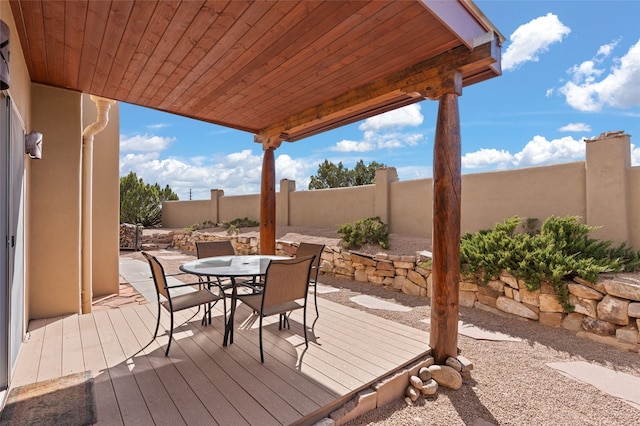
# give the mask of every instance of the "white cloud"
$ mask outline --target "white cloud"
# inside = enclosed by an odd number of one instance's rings
[[[342,140],[328,150],[340,152],[366,152],[378,149],[387,149],[402,148],[408,146],[416,146],[424,139],[424,135],[420,133],[404,132],[403,128],[409,126],[413,127],[420,126],[423,122],[424,117],[421,112],[421,106],[417,103],[367,119],[357,127],[363,132],[362,140],[358,141],[348,140]]]
[[[463,169],[490,168],[502,169],[524,167],[538,166],[557,163],[573,161],[577,161],[584,158],[586,149],[584,139],[576,140],[569,136],[549,141],[544,136],[534,136],[532,140],[528,142],[520,152],[512,154],[505,150],[487,149],[481,149],[478,151],[465,154],[462,158],[462,165]]]
[[[470,169],[481,168],[489,166],[494,166],[500,169],[504,169],[513,160],[513,156],[508,152],[504,150],[488,149],[483,148],[478,151],[463,155],[461,162],[463,169]]]
[[[173,137],[164,137],[146,134],[141,135],[136,135],[131,137],[127,137],[123,135],[120,135],[120,150],[124,152],[157,152],[162,151],[168,148],[170,144],[174,142],[177,139]]]
[[[615,61],[614,65],[607,71],[596,67],[603,61],[599,58],[584,62],[571,68],[569,72],[572,79],[559,89],[560,93],[564,95],[568,104],[573,108],[582,111],[600,111],[604,105],[616,108],[628,108],[640,106],[640,40],[637,41],[625,55]],[[612,43],[599,48],[598,55],[608,57],[616,43]],[[596,79],[603,75],[605,76],[600,80]]]
[[[506,71],[514,69],[526,62],[539,60],[539,55],[547,51],[550,45],[560,41],[571,32],[570,28],[561,23],[556,15],[549,13],[547,15],[536,18],[529,22],[520,26],[511,34],[510,38],[511,42],[502,56],[502,69]]]
[[[145,126],[147,129],[154,130],[161,129],[170,126],[170,124],[166,123],[156,123],[158,124],[153,124]]]
[[[146,183],[152,184],[157,183],[163,187],[168,184],[172,189],[183,200],[188,200],[190,191],[192,199],[209,199],[211,189],[223,189],[226,195],[259,194],[261,185],[262,156],[254,154],[250,149],[229,154],[217,162],[210,158],[197,157],[189,162],[173,158],[161,159],[159,153],[128,154],[120,157],[120,175],[123,176],[132,171]],[[306,189],[311,175],[314,171],[312,166],[313,162],[302,159],[294,159],[284,154],[276,157],[275,161],[276,169],[276,177],[278,181],[285,178],[295,180],[299,188]]]
[[[559,128],[558,130],[564,132],[591,132],[591,126],[587,124],[583,123],[570,123],[566,125]]]
[[[393,127],[418,126],[423,123],[424,118],[421,112],[421,106],[416,103],[366,119],[359,127],[360,130],[364,132],[369,131],[378,131],[385,128]]]
[[[609,56],[618,44],[620,40],[616,40],[608,44],[606,44],[600,47],[597,52],[597,55],[605,57]]]
[[[571,161],[577,160],[585,156],[585,143],[581,140],[576,140],[569,136],[549,141],[543,136],[536,136],[518,153],[514,154],[514,166],[518,167],[537,166],[547,164]]]
[[[370,142],[366,141],[354,141],[345,140],[338,142],[335,146],[330,148],[331,151],[344,152],[365,152],[375,150],[376,146]]]
[[[640,147],[637,147],[633,144],[631,144],[631,160],[632,166],[640,166]]]

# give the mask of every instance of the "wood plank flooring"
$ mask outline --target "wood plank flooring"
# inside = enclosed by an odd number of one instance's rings
[[[152,341],[157,305],[149,304],[95,312],[91,314],[31,321],[28,341],[23,345],[12,383],[14,387],[89,370],[93,376],[98,425],[153,425],[157,424],[186,425],[279,425],[312,424],[346,401],[353,395],[403,366],[425,356],[429,349],[427,333],[322,299],[318,300],[321,316],[316,320],[314,302],[310,299],[308,318],[309,347],[305,349],[301,309],[291,315],[291,329],[278,330],[277,317],[266,319],[263,332],[265,363],[260,363],[257,319],[246,306],[239,304],[236,315],[234,344],[223,347],[223,313],[217,307],[210,327],[201,325],[201,316],[190,310],[177,313],[174,337],[169,357],[164,356],[168,338],[169,316],[163,311],[158,339]]]

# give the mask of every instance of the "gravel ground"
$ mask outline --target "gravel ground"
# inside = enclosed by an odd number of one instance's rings
[[[440,388],[434,397],[420,397],[411,407],[401,400],[370,412],[351,421],[349,425],[521,425],[640,425],[640,411],[620,400],[604,393],[592,386],[569,379],[546,365],[555,362],[584,361],[635,376],[640,378],[640,355],[580,337],[564,329],[540,325],[529,320],[500,316],[477,309],[460,307],[460,320],[488,330],[497,331],[522,339],[518,342],[476,340],[460,334],[458,344],[461,354],[473,362],[472,380],[467,380],[458,391]],[[429,300],[413,297],[372,284],[321,276],[319,280],[322,284],[333,286],[341,291],[318,295],[323,298],[369,312],[406,325],[428,331],[428,325],[422,321],[430,316]],[[360,294],[372,295],[413,308],[408,313],[365,308],[351,301],[351,297]],[[400,254],[410,254],[430,248],[428,240],[403,237],[395,247],[391,238],[391,249]],[[306,229],[278,229],[279,237],[287,234],[310,235],[321,238],[333,238],[337,237]],[[162,261],[169,272],[185,260]],[[124,252],[123,256],[141,258],[139,253]]]

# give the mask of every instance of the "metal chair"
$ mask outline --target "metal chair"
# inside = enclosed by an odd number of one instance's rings
[[[306,320],[306,312],[309,277],[314,256],[308,256],[285,260],[272,260],[266,270],[263,293],[239,296],[240,300],[254,310],[259,316],[259,334],[261,363],[264,363],[263,342],[263,317],[280,314],[279,330],[288,322],[287,313],[299,309],[304,309],[303,319],[305,346],[308,347],[308,342]]]
[[[316,316],[319,317],[319,314],[317,302],[317,279],[319,270],[321,266],[321,258],[325,245],[301,242],[298,247],[296,254],[296,257],[308,256],[312,255],[315,256],[311,271],[309,285],[313,287],[314,293],[314,301],[316,313]]]
[[[205,305],[205,317],[203,317],[203,325],[206,324],[206,316],[209,315],[209,323],[211,323],[211,308],[217,301],[222,300],[224,305],[225,325],[226,323],[226,304],[224,295],[220,296],[213,293],[208,288],[202,288],[201,283],[192,283],[169,286],[166,279],[166,275],[160,262],[153,256],[145,252],[141,252],[147,260],[150,266],[156,290],[158,305],[158,312],[156,326],[153,338],[155,340],[157,336],[160,324],[161,306],[169,312],[171,321],[169,339],[165,355],[168,356],[172,339],[174,324],[174,317],[173,313],[198,306],[198,310],[194,316],[200,311],[200,306]],[[184,294],[172,296],[171,289],[190,287],[193,291]],[[192,285],[198,285],[199,289],[194,289]],[[223,294],[222,287],[219,291]]]

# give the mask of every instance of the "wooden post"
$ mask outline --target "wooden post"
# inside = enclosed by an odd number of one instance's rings
[[[461,91],[461,84],[453,84],[449,91],[440,96],[434,147],[433,185],[433,260],[432,269],[433,279],[430,334],[430,344],[436,364],[444,364],[447,358],[457,356],[458,317],[459,311],[460,240],[461,200],[461,142],[458,103],[458,95]]]
[[[263,159],[261,183],[260,206],[260,254],[276,254],[276,197],[275,184],[276,180],[274,152],[283,140],[276,138],[271,138],[263,137],[262,140],[264,152]]]

